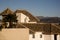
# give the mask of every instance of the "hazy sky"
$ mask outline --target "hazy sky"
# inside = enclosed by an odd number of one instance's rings
[[[14,11],[14,10],[19,9],[25,9],[29,11],[31,13],[36,16],[57,16],[55,17],[59,16],[60,18],[60,0],[0,0],[0,12],[6,9],[7,8],[9,8]]]

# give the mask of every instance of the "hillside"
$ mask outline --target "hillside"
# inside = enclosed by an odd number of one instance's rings
[[[39,22],[51,23],[60,23],[60,17],[49,17],[37,16],[37,18],[41,21]]]

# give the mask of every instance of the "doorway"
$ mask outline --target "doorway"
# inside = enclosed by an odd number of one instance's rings
[[[54,34],[54,40],[57,40],[57,34]]]

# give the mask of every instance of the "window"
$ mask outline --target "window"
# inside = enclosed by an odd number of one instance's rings
[[[42,35],[40,33],[40,38],[42,38]]]
[[[33,33],[33,38],[35,38],[35,35]]]

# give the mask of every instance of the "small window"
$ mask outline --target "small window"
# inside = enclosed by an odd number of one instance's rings
[[[42,38],[42,35],[40,33],[40,38]]]
[[[35,38],[35,35],[33,33],[33,38]]]

